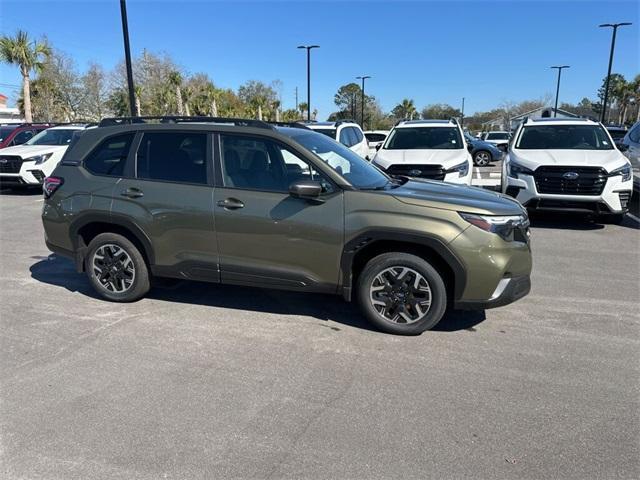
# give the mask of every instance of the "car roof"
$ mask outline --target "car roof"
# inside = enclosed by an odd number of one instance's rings
[[[403,121],[395,126],[395,128],[407,128],[423,126],[436,127],[448,127],[457,126],[454,122],[450,120],[432,119],[424,119],[422,120],[411,120]]]
[[[547,118],[528,118],[522,123],[525,125],[545,124],[556,125],[568,125],[572,124],[577,125],[597,125],[600,123],[587,118],[557,118],[549,117]]]

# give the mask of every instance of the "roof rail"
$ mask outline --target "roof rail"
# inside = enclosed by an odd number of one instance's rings
[[[336,127],[344,123],[357,123],[355,120],[351,119],[340,119],[335,122]]]
[[[220,117],[200,116],[141,116],[139,117],[111,117],[103,118],[97,126],[101,127],[132,124],[142,124],[163,123],[167,124],[188,123],[207,123],[230,124],[238,126],[245,126],[269,129],[275,128],[262,120]]]
[[[47,122],[42,122],[20,123],[16,123],[4,122],[0,121],[0,125],[7,126],[13,126],[17,128],[21,127],[46,126],[52,126],[56,125],[55,123]]]
[[[273,126],[282,127],[287,127],[304,129],[311,130],[309,127],[300,121],[287,122],[279,121],[269,121],[268,124]]]

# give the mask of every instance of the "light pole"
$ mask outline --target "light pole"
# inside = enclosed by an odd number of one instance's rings
[[[124,42],[125,58],[128,88],[130,111],[132,117],[136,116],[135,101],[135,95],[133,78],[132,69],[130,49],[127,17],[126,4],[126,0],[120,0],[121,17]]]
[[[605,122],[605,115],[607,106],[609,86],[609,82],[611,74],[615,45],[616,36],[618,27],[623,26],[628,26],[633,24],[629,22],[622,22],[624,23],[608,24],[603,24],[599,25],[600,28],[605,27],[610,27],[613,29],[612,36],[610,54],[608,67],[608,71],[605,83],[605,87],[604,98],[602,107],[601,112],[600,122],[603,123]]]
[[[555,100],[554,113],[554,118],[557,117],[557,113],[558,103],[560,85],[561,75],[562,69],[569,68],[571,67],[567,65],[563,65],[559,66],[552,66],[549,68],[558,70],[557,85]]]
[[[319,45],[313,45],[305,46],[301,45],[296,48],[301,49],[306,49],[307,55],[307,121],[311,122],[311,104],[310,100],[311,96],[310,91],[310,51],[315,48],[319,48]]]
[[[365,100],[365,80],[371,78],[371,76],[359,76],[355,79],[360,79],[362,84],[361,91],[361,126],[364,131],[364,122]]]
[[[461,117],[461,128],[464,129],[464,113],[465,101],[465,97],[462,97]]]

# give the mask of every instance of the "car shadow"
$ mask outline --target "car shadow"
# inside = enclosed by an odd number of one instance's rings
[[[7,196],[7,195],[18,196],[31,196],[42,195],[42,187],[33,187],[13,188],[5,187],[0,189],[0,195]]]
[[[375,328],[368,323],[360,313],[355,302],[345,302],[338,296],[273,290],[181,280],[164,279],[156,283],[148,294],[147,298],[171,302],[273,314],[306,316],[323,321],[331,321],[347,326],[377,332]],[[47,257],[35,256],[36,262],[30,267],[31,277],[38,281],[66,289],[102,301],[92,288],[84,274],[77,273],[72,262],[68,259],[52,254]],[[462,330],[475,331],[474,327],[486,319],[485,311],[460,311],[448,310],[443,318],[433,330],[440,332],[453,332]],[[330,327],[334,330],[340,330],[340,327]]]
[[[570,230],[600,230],[610,226],[629,228],[636,230],[640,229],[640,224],[632,217],[628,215],[625,216],[623,222],[618,225],[610,225],[591,215],[585,214],[578,214],[566,212],[541,212],[529,212],[531,227],[536,228],[561,229]]]

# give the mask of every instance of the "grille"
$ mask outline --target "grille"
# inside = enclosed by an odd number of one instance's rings
[[[412,177],[432,179],[435,180],[444,180],[446,172],[441,165],[405,164],[395,164],[397,165],[392,165],[385,171],[390,175],[400,175]]]
[[[542,166],[536,169],[534,175],[537,192],[544,194],[577,195],[601,195],[607,180],[607,174],[604,169],[595,167]],[[568,179],[563,176],[570,171],[579,175],[574,179]]]
[[[17,156],[0,156],[0,173],[19,173],[22,163],[21,157]]]

